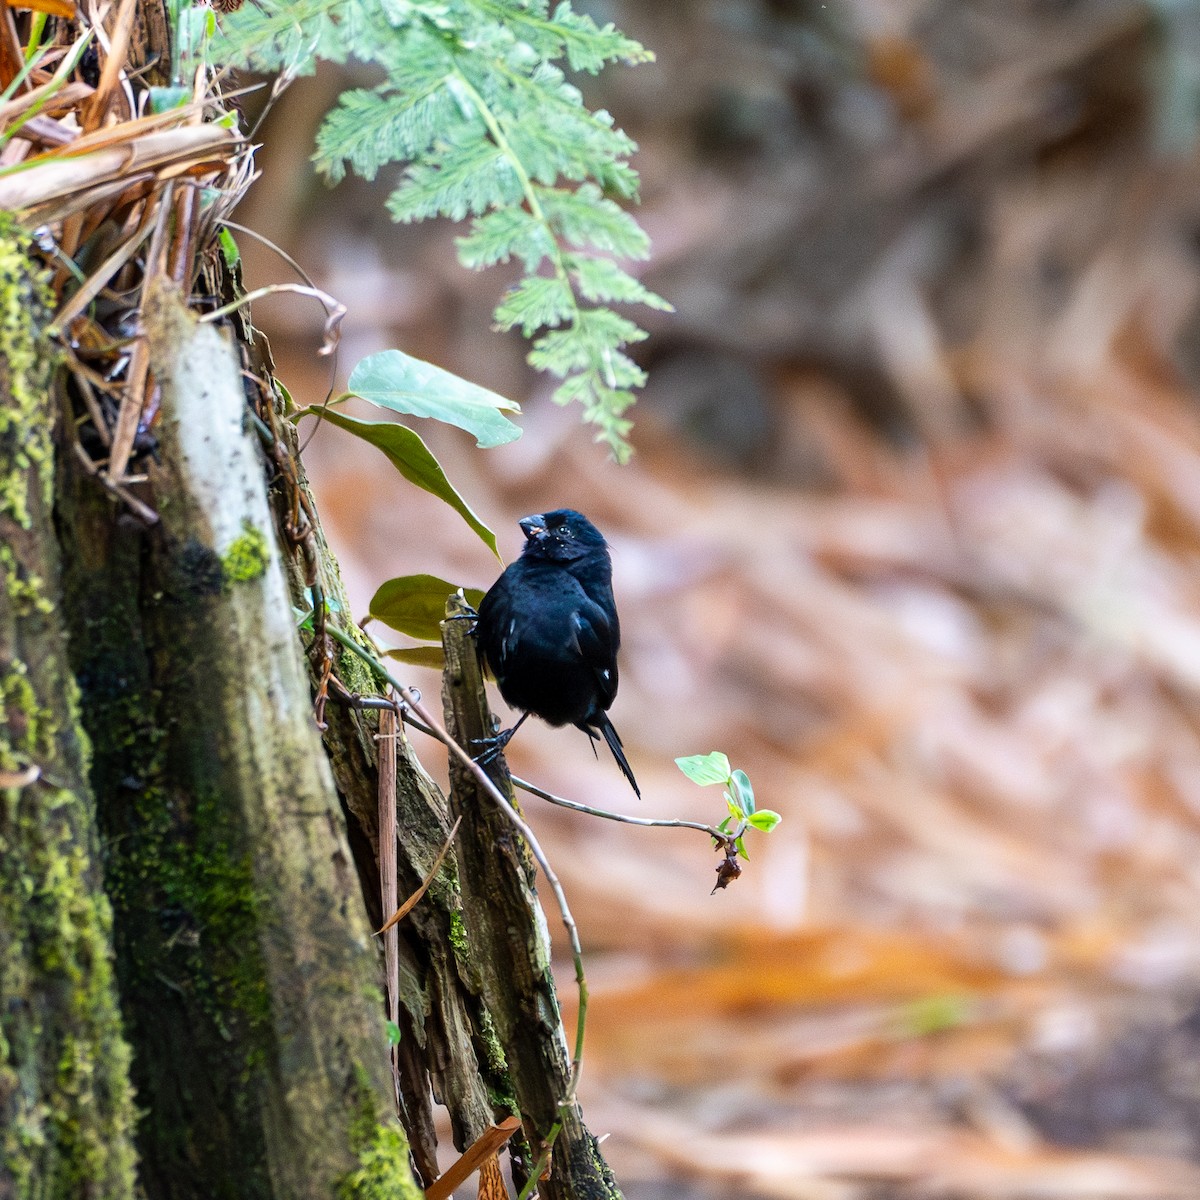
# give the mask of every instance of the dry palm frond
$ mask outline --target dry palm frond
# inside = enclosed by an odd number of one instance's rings
[[[166,275],[187,290],[197,275],[199,258],[253,177],[252,149],[231,124],[207,72],[198,70],[191,102],[162,112],[147,111],[153,95],[131,63],[152,60],[137,41],[144,34],[136,22],[137,0],[117,0],[112,4],[88,3],[87,21],[68,45],[15,47],[0,103],[0,207],[31,232],[58,268],[55,284],[59,302],[56,327],[70,341],[74,399],[89,449],[77,441],[75,458],[144,520],[153,520],[153,510],[129,490],[143,478],[129,473],[131,460],[154,441],[148,430],[155,411],[155,392],[140,331],[140,297],[153,278]],[[101,68],[90,84],[78,75],[85,49],[96,50]],[[15,27],[5,7],[5,31],[15,36]],[[75,7],[67,5],[55,15],[73,17]]]
[[[230,166],[239,149],[240,139],[230,131],[216,126],[196,126],[144,133],[125,142],[90,154],[45,158],[24,170],[0,180],[0,207],[15,212],[23,224],[31,228],[88,210],[98,200],[106,200],[115,194],[113,185],[155,181],[161,185],[181,175],[204,181]]]

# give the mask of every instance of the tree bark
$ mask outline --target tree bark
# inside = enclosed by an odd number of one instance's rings
[[[380,978],[333,782],[314,726],[308,685],[267,500],[262,455],[247,431],[245,392],[230,344],[213,326],[199,326],[166,287],[146,299],[144,313],[155,375],[162,389],[161,466],[152,472],[161,523],[151,531],[115,516],[87,478],[67,475],[61,522],[70,555],[68,607],[86,718],[96,747],[93,777],[109,853],[106,875],[117,914],[117,948],[125,1015],[135,1047],[134,1078],[146,1114],[139,1131],[143,1184],[151,1197],[327,1197],[353,1189],[364,1171],[389,1177],[397,1195],[415,1195],[405,1139],[397,1124],[380,1121],[388,1089]]]
[[[214,325],[188,311],[241,300],[238,273],[202,243],[217,216],[202,219],[184,176],[143,180],[127,195],[103,189],[68,198],[40,242],[81,262],[112,261],[113,239],[155,225],[146,245],[68,323],[72,374],[52,387],[54,348],[42,332],[52,295],[33,279],[34,248],[0,217],[0,717],[0,1200],[317,1200],[414,1200],[439,1173],[433,1102],[447,1106],[456,1146],[463,1151],[500,1118],[520,1113],[535,1151],[560,1115],[565,1120],[546,1190],[552,1198],[619,1196],[573,1103],[564,1109],[566,1059],[541,918],[518,840],[508,830],[498,913],[488,913],[490,877],[480,871],[488,814],[461,859],[451,853],[399,931],[399,1043],[391,1072],[380,954],[370,931],[382,922],[377,722],[372,714],[325,700],[339,688],[378,699],[390,685],[324,636],[326,620],[361,642],[320,528],[267,348],[242,309]],[[398,895],[413,894],[429,875],[451,828],[451,808],[404,738],[396,749]],[[168,29],[159,0],[138,3],[129,61],[161,74]],[[483,721],[482,680],[457,673],[456,697]],[[139,459],[131,474],[104,457],[118,430]],[[529,1173],[530,1144],[516,1139],[513,1174]],[[63,267],[53,283],[70,306],[75,273]],[[131,368],[147,346],[152,374]],[[464,784],[454,805],[465,812],[473,802]],[[531,1022],[513,1017],[527,1003],[537,1010]],[[497,915],[517,926],[500,938]]]
[[[541,1185],[548,1200],[609,1200],[621,1197],[615,1181],[583,1119],[578,1103],[570,1096],[570,1063],[550,961],[550,943],[535,888],[536,867],[525,841],[471,771],[452,756],[450,764],[452,814],[462,819],[457,845],[463,892],[463,915],[471,952],[481,974],[483,991],[512,1077],[518,1106],[535,1158],[558,1122],[562,1126],[553,1142],[549,1177]],[[478,655],[460,599],[451,597],[442,631],[446,662],[443,678],[443,699],[447,729],[466,748],[493,733]],[[516,803],[504,758],[497,754],[489,775],[515,807]]]
[[[30,265],[24,242],[7,226],[0,231],[0,577],[0,954],[0,1196],[71,1197],[86,1194],[108,1200],[133,1200],[135,1110],[112,966],[110,903],[102,889],[94,806],[87,780],[87,740],[81,731],[78,694],[67,658],[57,546],[52,522],[54,405],[51,394],[51,358],[41,332],[48,318],[46,282]]]

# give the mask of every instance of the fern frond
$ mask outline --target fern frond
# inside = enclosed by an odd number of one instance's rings
[[[532,274],[544,260],[555,252],[554,238],[544,222],[520,207],[496,209],[474,220],[470,234],[456,240],[460,262],[470,268],[477,269],[508,261],[514,257],[521,258],[527,274]]]
[[[454,220],[485,212],[490,208],[519,203],[522,197],[521,182],[507,156],[489,140],[474,140],[460,134],[452,141],[444,141],[431,148],[422,160],[411,163],[400,186],[389,198],[388,207],[394,219],[405,223],[436,216],[447,216]]]
[[[311,74],[319,60],[343,62],[360,53],[360,47],[386,35],[393,27],[385,20],[377,6],[367,3],[347,3],[343,0],[259,0],[221,18],[211,52],[216,62],[268,72],[287,71],[297,75]]]
[[[563,278],[556,276],[550,277],[530,276],[510,290],[494,313],[499,329],[508,330],[519,325],[524,336],[530,337],[540,328],[557,326],[575,316],[577,306],[569,285]]]
[[[341,62],[353,57],[382,71],[384,78],[376,87],[352,89],[341,97],[319,132],[315,161],[334,182],[349,169],[369,179],[393,162],[406,168],[387,204],[393,218],[404,223],[432,217],[473,218],[471,230],[457,242],[461,262],[474,269],[519,258],[524,278],[503,297],[495,312],[497,325],[536,338],[529,363],[564,378],[555,396],[564,402],[576,399],[619,459],[628,456],[626,410],[645,377],[623,348],[646,337],[636,324],[602,306],[632,302],[667,311],[670,306],[607,257],[638,260],[648,254],[648,239],[635,220],[609,197],[637,199],[637,175],[627,161],[636,147],[605,111],[589,111],[564,69],[594,73],[610,62],[648,62],[653,56],[610,24],[601,26],[563,0],[551,8],[546,0],[257,0],[223,19],[217,53],[224,63],[297,73],[310,70],[318,57]]]
[[[551,330],[538,338],[529,357],[531,365],[560,376],[581,372],[594,372],[602,377],[607,386],[615,388],[642,386],[645,380],[644,372],[619,350],[624,345],[644,340],[647,335],[635,323],[606,308],[578,310],[577,318],[570,328]]]
[[[430,83],[424,91],[398,96],[386,88],[371,90],[356,89],[342,93],[318,132],[315,161],[334,183],[344,178],[346,163],[357,174],[366,179],[374,179],[380,168],[397,160],[399,148],[402,158],[411,159],[425,152],[441,132],[455,122],[455,104],[443,76]]]
[[[603,303],[618,302],[641,303],[661,311],[673,311],[672,306],[661,297],[651,291],[609,259],[583,257],[572,255],[564,259],[567,269],[576,281],[580,293],[586,300]]]
[[[595,74],[610,62],[622,60],[630,64],[653,61],[653,54],[618,31],[612,23],[599,28],[591,17],[573,12],[569,3],[558,4],[552,18],[548,16],[549,5],[545,2],[523,3],[519,0],[477,0],[478,8],[508,26],[517,37],[531,46],[543,59],[550,60],[565,57],[571,70]]]
[[[555,235],[566,244],[580,248],[592,248],[629,259],[645,259],[649,252],[649,239],[634,219],[614,202],[603,197],[598,186],[585,183],[576,189],[552,188],[538,189],[538,200]]]

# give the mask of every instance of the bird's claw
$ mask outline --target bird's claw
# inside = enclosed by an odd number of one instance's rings
[[[475,739],[471,739],[471,747],[484,747],[481,751],[473,755],[473,761],[480,765],[486,765],[495,759],[506,747],[514,731],[510,729],[492,736]]]

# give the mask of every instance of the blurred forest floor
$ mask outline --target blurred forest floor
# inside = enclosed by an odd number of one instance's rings
[[[611,538],[626,645],[615,717],[646,797],[638,806],[610,761],[594,762],[581,734],[526,727],[510,751],[514,771],[572,799],[645,815],[721,819],[721,799],[686,782],[671,759],[723,748],[785,822],[751,843],[746,873],[728,891],[709,896],[716,858],[700,833],[611,825],[528,802],[581,923],[592,990],[584,1106],[632,1200],[738,1195],[808,1200],[1189,1197],[1200,1195],[1200,695],[1200,174],[1194,126],[1200,5],[1089,0],[867,0],[590,5],[658,52],[658,62],[583,85],[642,146],[643,219],[656,248],[644,278],[679,310],[652,317],[632,466],[616,469],[523,364],[524,345],[489,330],[504,271],[469,275],[453,263],[453,228],[388,225],[379,188],[351,183],[330,194],[306,165],[316,122],[345,77],[298,83],[270,117],[261,180],[239,218],[284,245],[349,308],[340,364],[393,344],[524,402],[524,439],[485,454],[455,431],[421,429],[455,482],[515,556],[518,516],[565,504],[585,510]],[[419,570],[486,587],[498,568],[451,511],[407,487],[374,451],[325,427],[305,455],[359,614],[384,578]],[[319,402],[330,383],[315,353],[322,315],[284,297],[255,305],[293,395]],[[280,264],[243,240],[250,284],[288,277]],[[414,670],[415,683],[436,696],[437,677]]]

